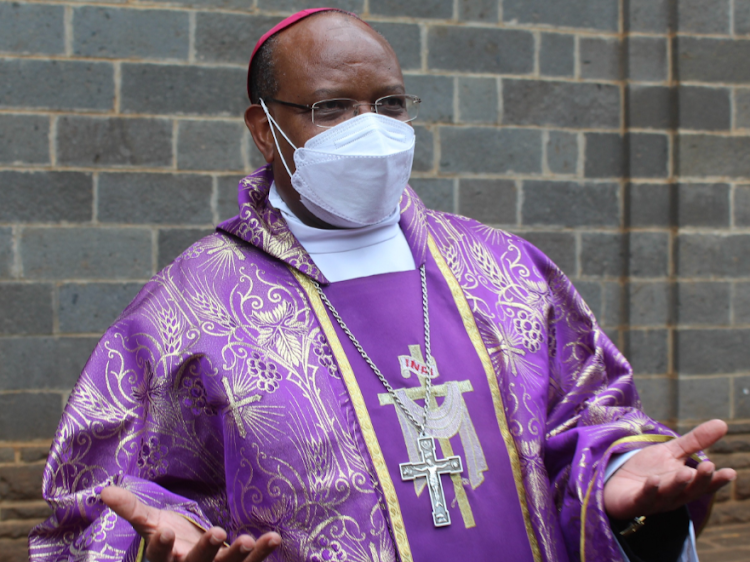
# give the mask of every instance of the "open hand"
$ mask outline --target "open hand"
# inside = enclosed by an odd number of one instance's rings
[[[711,494],[737,477],[733,469],[715,470],[715,465],[708,461],[701,462],[695,469],[684,465],[689,456],[711,446],[727,433],[727,424],[719,419],[703,423],[685,435],[664,443],[645,447],[626,462],[607,482],[604,489],[604,504],[607,514],[615,519],[626,520],[641,516],[670,511],[695,500],[706,494]]]
[[[145,557],[151,562],[260,562],[272,553],[281,543],[281,537],[276,533],[266,533],[256,541],[248,535],[241,535],[229,547],[223,546],[228,534],[222,529],[215,526],[205,532],[175,512],[150,507],[143,503],[130,491],[114,486],[110,486],[101,491],[102,501],[119,516],[131,523],[138,534],[146,540]]]

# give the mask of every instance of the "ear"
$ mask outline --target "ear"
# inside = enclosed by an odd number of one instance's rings
[[[274,159],[275,145],[270,123],[262,107],[258,104],[253,104],[247,108],[244,115],[245,123],[250,132],[257,147],[264,157],[267,163],[272,163]]]

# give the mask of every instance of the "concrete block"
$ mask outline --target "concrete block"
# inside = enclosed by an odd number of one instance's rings
[[[631,326],[663,326],[671,321],[670,285],[665,282],[630,282],[629,287],[629,318]]]
[[[700,379],[678,379],[678,416],[680,420],[694,419],[699,420],[706,420],[716,418],[729,418],[729,392],[731,379],[723,377],[713,377]]]
[[[627,44],[628,59],[627,66],[629,79],[637,81],[648,81],[653,82],[664,81],[668,79],[668,55],[666,38],[644,37],[629,37]]]
[[[653,419],[667,421],[675,418],[676,414],[676,391],[677,381],[666,377],[661,377],[657,378],[637,378],[635,382],[640,398],[644,412]]]
[[[599,84],[507,79],[503,80],[504,120],[505,124],[551,126],[577,128],[607,128],[618,129],[620,125],[620,90],[617,86]]]
[[[378,22],[367,22],[379,33],[383,35],[391,45],[396,53],[401,66],[403,70],[421,69],[421,33],[418,25],[413,24]]]
[[[65,49],[64,40],[64,7],[60,5],[27,4],[4,2],[0,4],[0,52],[31,54],[63,54]]]
[[[750,34],[750,0],[734,0],[734,33],[742,35]]]
[[[540,181],[525,181],[523,186],[524,194],[522,209],[522,225],[555,225],[571,227],[590,226],[619,226],[620,221],[619,186],[615,183],[587,183]]]
[[[737,128],[750,128],[750,89],[738,88],[735,91],[735,123]]]
[[[736,377],[733,382],[734,388],[734,418],[750,418],[750,376]]]
[[[624,286],[618,282],[615,281],[603,282],[603,297],[604,307],[603,312],[600,318],[600,325],[607,328],[613,328],[619,326],[627,321],[626,307],[627,305],[627,299]],[[608,336],[613,342],[617,343],[617,337],[610,334],[613,330],[606,330]]]
[[[678,101],[679,107],[678,120],[680,129],[713,130],[729,130],[731,126],[731,109],[730,90],[726,88],[711,88],[688,86],[681,86],[678,91]]]
[[[629,165],[629,175],[633,178],[666,178],[669,174],[669,137],[664,134],[638,133],[627,134]]]
[[[629,275],[635,277],[663,277],[668,274],[669,236],[666,232],[631,232],[629,243]]]
[[[91,174],[76,172],[26,172],[4,171],[0,173],[0,197],[4,203],[0,206],[0,222],[87,222],[92,220],[93,208],[93,184]]]
[[[77,166],[135,166],[164,167],[172,165],[172,123],[164,119],[79,117],[75,116],[59,117],[57,132],[57,159],[59,164]]]
[[[11,228],[0,228],[0,279],[10,277],[13,263],[13,234]]]
[[[196,17],[195,40],[195,55],[197,61],[232,63],[247,65],[254,46],[261,36],[275,25],[280,19],[276,16],[245,15],[235,13],[197,12]],[[274,7],[276,11],[282,8]]]
[[[430,69],[449,70],[464,72],[475,72],[499,74],[531,74],[534,68],[534,41],[531,32],[517,30],[447,26],[430,26],[428,33],[428,65]]]
[[[625,148],[623,137],[616,133],[585,133],[585,140],[586,153],[584,165],[584,175],[588,178],[618,178],[626,175],[627,154]]]
[[[17,394],[0,394],[0,440],[15,441],[38,439],[51,439],[55,434],[62,412],[62,396],[56,393],[21,393]],[[41,484],[44,465],[33,465],[7,466],[0,468],[0,497],[7,501],[32,500],[41,499]]]
[[[262,10],[267,10],[291,12],[296,12],[300,10],[315,8],[321,5],[318,0],[258,0],[258,8]],[[360,14],[364,11],[364,0],[327,0],[325,6],[344,10]],[[247,9],[247,4],[242,4],[243,9]]]
[[[205,115],[238,117],[242,115],[248,104],[246,89],[246,68],[179,66],[145,64],[122,64],[121,107],[124,113],[179,114]]]
[[[750,177],[750,159],[746,158],[750,150],[750,137],[728,137],[696,134],[694,135],[679,135],[676,140],[678,175],[685,177],[726,176],[737,177]]]
[[[735,187],[734,198],[734,222],[736,226],[746,226],[750,225],[750,185],[739,185]]]
[[[677,28],[680,33],[730,34],[730,0],[679,0],[677,4]]]
[[[730,223],[730,186],[726,184],[679,184],[677,205],[678,215],[678,223],[680,227],[728,227]]]
[[[576,243],[574,235],[570,233],[560,232],[554,232],[532,231],[520,233],[520,236],[538,248],[545,254],[563,271],[568,275],[572,276],[576,274]],[[601,289],[599,286],[595,287],[590,287],[581,281],[577,281],[575,286],[581,291],[580,285],[588,290],[588,296],[595,296],[597,288],[598,290],[598,300],[601,301]],[[596,297],[590,300],[597,301]]]
[[[0,287],[0,335],[21,335],[34,334],[38,335],[51,334],[53,329],[52,296],[53,286],[48,284],[2,283]]]
[[[622,75],[620,45],[620,40],[613,38],[604,38],[582,37],[579,41],[580,73],[582,78],[592,79],[619,80]]]
[[[418,2],[404,2],[400,0],[379,0],[370,6],[370,11],[373,15],[390,16],[403,16],[417,18],[427,18],[450,19],[453,17],[453,0],[425,0]]]
[[[680,234],[677,243],[677,262],[679,275],[683,277],[743,277],[750,276],[750,260],[745,259],[750,245],[750,235],[742,234],[724,236],[713,234]]]
[[[450,179],[422,178],[412,178],[409,182],[410,185],[428,208],[452,213],[456,212],[454,189],[454,181]]]
[[[50,162],[49,136],[50,120],[45,116],[19,115],[0,115],[0,163],[13,164],[46,164]]]
[[[148,229],[86,228],[27,228],[22,233],[20,244],[24,275],[27,279],[52,279],[56,280],[79,279],[146,279],[152,275],[151,260],[152,251],[151,234]]]
[[[628,27],[630,31],[637,32],[666,33],[673,27],[672,20],[671,0],[630,0],[628,7]]]
[[[541,173],[541,131],[517,129],[470,128],[440,127],[441,146],[440,170],[446,172],[495,173]]]
[[[431,171],[435,166],[434,133],[429,129],[422,126],[414,125],[415,135],[415,151],[412,169],[414,171]]]
[[[636,227],[669,227],[672,222],[672,216],[671,189],[669,185],[663,184],[628,184],[629,216],[630,225]]]
[[[140,283],[95,283],[75,284],[63,284],[59,289],[59,328],[61,333],[102,333],[115,321],[126,306],[130,303],[142,286]]]
[[[459,183],[458,208],[459,214],[473,218],[483,223],[513,225],[517,223],[516,212],[518,195],[515,181],[504,180],[461,179]]]
[[[211,204],[212,180],[209,176],[137,173],[107,174],[99,176],[99,220],[103,222],[112,222],[128,224],[209,224],[212,220]]]
[[[458,5],[459,15],[459,19],[463,21],[475,21],[491,23],[497,23],[499,16],[498,2],[495,0],[459,0]]]
[[[652,329],[648,330],[629,330],[626,334],[628,352],[627,356],[635,374],[665,374],[668,370],[668,331],[664,329]]]
[[[162,269],[168,265],[187,248],[200,239],[212,233],[214,229],[163,229],[159,231],[158,244],[158,268]]]
[[[569,77],[574,75],[575,69],[575,40],[573,35],[553,33],[543,33],[541,36],[541,42],[539,58],[540,71],[542,75],[551,76],[564,76]]]
[[[218,213],[219,221],[223,221],[238,215],[239,211],[238,202],[238,187],[239,181],[245,176],[241,175],[234,175],[232,176],[220,176],[218,179]]]
[[[677,103],[676,96],[673,90],[665,86],[649,86],[631,85],[628,90],[628,97],[627,101],[628,109],[628,123],[630,127],[641,128],[666,129],[672,128],[677,114],[676,107]]]
[[[103,111],[111,110],[114,102],[114,71],[111,63],[95,62],[19,59],[0,59],[0,107],[45,108],[56,110],[68,110],[73,109]]]
[[[617,0],[571,0],[564,2],[557,0],[504,0],[503,7],[503,20],[508,23],[523,24],[546,24],[554,26],[618,31],[619,9]]]
[[[22,463],[28,463],[43,462],[47,460],[50,451],[50,447],[24,447],[20,449],[20,459]],[[29,519],[35,516],[49,513],[50,510],[45,506],[41,508],[35,507],[27,507],[13,510],[17,517],[10,518]],[[3,519],[6,512],[3,509]]]
[[[620,277],[626,274],[625,253],[627,249],[622,235],[613,233],[583,233],[581,237],[580,261],[581,265],[581,275],[590,276]]]
[[[676,40],[676,44],[679,78],[684,81],[719,82],[741,84],[750,82],[750,40],[736,39],[703,38],[684,36],[679,36]]]
[[[679,374],[690,375],[746,372],[748,363],[750,359],[750,347],[747,343],[750,330],[742,329],[733,329],[729,330],[715,329],[706,330],[698,329],[679,329],[675,332],[676,342],[676,367]]]
[[[684,282],[677,283],[677,319],[680,324],[717,325],[728,325],[730,313],[730,284],[723,282]]]
[[[469,122],[498,123],[498,100],[497,81],[492,78],[458,78],[460,122]]]
[[[187,59],[189,47],[189,18],[187,12],[172,10],[140,10],[86,6],[79,8],[75,8],[73,14],[73,51],[75,55],[89,57],[120,58]]]
[[[192,170],[244,170],[244,165],[242,151],[242,141],[246,127],[243,122],[205,121],[180,121],[178,126],[177,147],[177,164],[179,169]]]
[[[602,287],[600,283],[591,281],[585,281],[578,279],[573,281],[576,289],[580,295],[589,307],[597,320],[601,319],[602,311]]]
[[[453,103],[453,79],[449,77],[416,75],[406,75],[404,79],[407,92],[419,96],[422,100],[419,109],[418,122],[453,122],[454,118]]]
[[[58,390],[69,391],[77,380],[89,356],[96,345],[98,338],[84,337],[26,337],[22,338],[0,338],[0,351],[4,360],[0,366],[0,388],[7,391],[26,390]]]
[[[733,323],[736,324],[750,324],[750,283],[744,282],[736,282],[733,287],[732,301]]]
[[[577,170],[579,153],[578,146],[578,135],[560,131],[549,131],[546,149],[547,167],[552,173],[559,174],[576,174]]]

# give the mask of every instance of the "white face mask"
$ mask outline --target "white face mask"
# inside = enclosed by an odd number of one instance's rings
[[[296,148],[270,114],[262,99],[261,104],[272,125],[271,129],[280,156],[281,152],[274,128],[278,129],[290,145],[295,148],[294,159],[296,170],[293,175],[282,155],[282,161],[291,178],[292,187],[300,194],[302,203],[312,214],[330,225],[346,228],[362,227],[379,223],[395,212],[410,175],[414,155],[415,135],[412,126],[393,118],[373,113],[365,113],[341,123],[308,140],[304,147]]]

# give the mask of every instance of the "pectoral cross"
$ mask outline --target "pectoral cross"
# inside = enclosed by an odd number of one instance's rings
[[[450,514],[447,509],[441,477],[442,474],[460,474],[463,470],[460,456],[453,456],[442,459],[436,459],[434,439],[430,437],[419,437],[418,446],[422,462],[416,463],[403,463],[399,464],[402,480],[407,481],[422,477],[426,478],[431,501],[433,522],[436,527],[447,526],[451,524]]]

